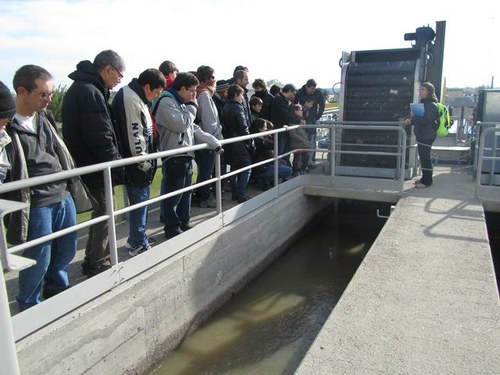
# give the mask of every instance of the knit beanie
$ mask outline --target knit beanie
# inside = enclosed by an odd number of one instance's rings
[[[229,88],[230,86],[229,82],[226,80],[220,80],[216,82],[216,91],[221,91]]]
[[[5,86],[0,80],[0,119],[12,118],[16,112],[16,107],[14,98],[7,86]]]

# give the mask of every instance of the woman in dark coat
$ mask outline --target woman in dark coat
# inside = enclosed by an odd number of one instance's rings
[[[425,188],[431,186],[433,182],[433,168],[431,160],[431,148],[436,136],[436,132],[439,125],[439,118],[437,105],[438,101],[435,92],[434,86],[429,82],[423,82],[419,90],[420,103],[424,104],[424,111],[423,116],[413,115],[411,120],[413,125],[416,138],[418,145],[417,147],[421,165],[422,174],[422,178],[415,183],[415,188]]]
[[[247,135],[249,134],[249,124],[247,124],[245,109],[243,105],[244,95],[243,89],[237,85],[232,85],[228,90],[227,99],[222,112],[221,120],[223,128],[223,135],[225,139]],[[253,146],[253,142],[249,141],[243,141],[225,145],[225,156],[227,164],[231,165],[231,170],[239,169],[251,165],[251,156],[250,151]],[[246,194],[247,185],[250,177],[251,170],[246,170],[231,177],[231,181],[232,199],[241,203],[250,198]]]

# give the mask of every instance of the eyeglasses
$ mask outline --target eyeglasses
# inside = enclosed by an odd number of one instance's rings
[[[111,66],[117,73],[120,79],[122,79],[124,76],[123,75],[119,70],[119,69],[112,65]]]
[[[41,99],[48,99],[52,97],[54,93],[55,92],[43,92],[39,94]]]

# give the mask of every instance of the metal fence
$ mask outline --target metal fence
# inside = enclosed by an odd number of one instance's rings
[[[201,183],[192,185],[177,191],[151,198],[147,201],[120,209],[114,209],[111,169],[156,158],[164,158],[179,154],[208,148],[206,144],[199,145],[83,167],[46,176],[32,178],[0,185],[0,194],[96,172],[103,172],[107,207],[106,213],[99,217],[85,221],[67,229],[15,246],[8,246],[3,225],[0,232],[0,247],[2,267],[5,271],[18,270],[30,266],[34,262],[16,254],[30,247],[64,235],[71,232],[85,229],[96,223],[107,221],[110,253],[112,268],[78,284],[42,303],[11,317],[8,304],[8,297],[3,272],[0,281],[0,323],[3,328],[0,337],[0,350],[5,360],[2,365],[7,374],[18,372],[15,342],[30,334],[152,267],[170,258],[195,242],[216,232],[226,225],[238,219],[237,215],[223,215],[222,198],[222,181],[245,170],[268,163],[274,163],[274,188],[265,200],[254,199],[242,205],[245,209],[238,210],[240,216],[262,206],[297,186],[292,183],[290,188],[282,188],[278,178],[278,167],[279,159],[293,154],[294,150],[278,156],[278,134],[298,128],[298,124],[286,128],[224,140],[222,142],[223,146],[230,143],[249,140],[257,137],[274,136],[274,157],[246,167],[226,173],[222,173],[220,156],[216,154],[215,177]],[[118,260],[115,218],[137,208],[146,206],[184,192],[195,189],[208,184],[215,184],[216,189],[217,215],[213,218],[216,224],[201,228],[190,235],[189,239],[179,236],[169,240],[169,246],[161,251],[149,252],[122,262]],[[330,135],[331,141],[329,149],[303,149],[299,151],[320,152],[329,155],[324,162],[327,167],[325,177],[330,185],[335,174],[336,157],[344,152],[355,153],[357,151],[341,151],[335,135],[338,130],[354,128],[358,129],[387,130],[398,132],[398,141],[395,152],[371,152],[370,155],[389,155],[397,157],[397,163],[394,167],[399,189],[403,188],[406,148],[406,131],[396,124],[371,124],[339,123],[332,121],[326,125],[305,125],[306,128],[322,129]],[[0,219],[10,212],[21,209],[27,205],[17,202],[0,200]],[[359,151],[360,155],[367,151]]]

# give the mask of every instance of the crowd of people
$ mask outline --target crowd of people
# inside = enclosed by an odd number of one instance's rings
[[[16,71],[13,79],[14,97],[6,86],[0,82],[0,183],[56,173],[64,170],[206,143],[210,147],[192,153],[186,152],[165,157],[162,161],[161,195],[192,185],[193,159],[197,166],[197,182],[207,181],[213,176],[216,154],[222,155],[224,169],[239,170],[273,157],[274,143],[272,136],[265,135],[254,139],[221,145],[221,140],[294,125],[316,123],[324,112],[325,99],[312,78],[298,91],[292,83],[267,89],[264,79],[254,79],[252,98],[248,97],[249,69],[237,65],[231,78],[217,80],[213,67],[202,65],[196,71],[182,72],[170,61],[163,61],[158,69],[148,68],[119,90],[110,103],[110,91],[123,79],[126,63],[114,50],[104,50],[92,60],[81,61],[69,76],[73,81],[62,100],[62,136],[58,133],[53,115],[48,109],[54,89],[53,77],[45,68],[35,65],[24,65]],[[92,209],[92,219],[106,213],[105,181],[101,171],[65,181],[60,181],[11,192],[6,199],[28,203],[28,208],[11,214],[6,222],[8,243],[19,244],[75,225],[77,213]],[[76,252],[76,231],[55,239],[29,248],[23,255],[36,261],[36,265],[20,271],[17,302],[22,311],[69,288],[67,269]],[[191,202],[196,202],[202,208],[216,208],[212,185],[206,184],[195,191],[194,196],[189,191],[164,199],[160,206],[160,219],[164,224],[165,238],[172,238],[190,229]],[[308,151],[315,146],[315,130],[300,128],[279,134],[279,154],[298,149],[291,164],[289,156],[279,160],[278,175],[280,179],[307,172],[314,162],[314,152]],[[113,168],[112,185],[123,185],[131,205],[149,200],[151,184],[157,171],[158,160],[152,159],[121,168]],[[90,226],[82,270],[88,278],[111,268],[107,220]],[[264,190],[268,188],[274,176],[274,163],[268,163],[255,168],[243,170],[230,178],[231,198],[240,203],[248,200],[247,187],[250,177]],[[148,208],[144,206],[130,212],[127,248],[131,257],[149,250],[156,240],[147,236]]]

